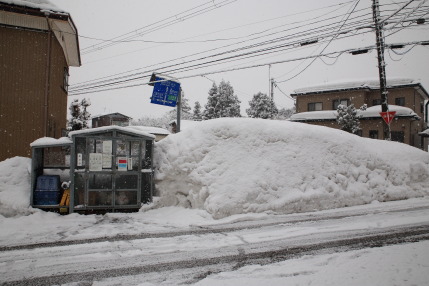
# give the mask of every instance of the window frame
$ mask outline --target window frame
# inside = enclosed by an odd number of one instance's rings
[[[405,97],[396,97],[395,100],[395,105],[401,106],[405,106]]]
[[[342,99],[337,99],[333,100],[333,105],[332,103],[333,109],[333,110],[337,110],[338,106],[340,105],[344,105],[343,102],[344,101],[346,101],[346,105],[344,106],[349,106],[350,104],[350,99],[344,98],[340,98]]]
[[[308,110],[309,111],[322,111],[323,109],[323,103],[321,102],[311,102],[310,104],[309,102],[307,106]],[[320,105],[320,109],[317,109],[317,106]],[[312,109],[311,107],[312,105]]]

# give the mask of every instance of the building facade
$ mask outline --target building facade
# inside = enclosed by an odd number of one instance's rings
[[[30,143],[38,138],[45,137],[59,138],[64,135],[66,126],[69,67],[81,65],[77,34],[77,30],[69,14],[48,3],[43,4],[21,1],[0,1],[0,128],[0,161],[16,156],[31,157]]]
[[[346,105],[354,104],[357,109],[366,104],[368,109],[359,113],[363,116],[360,120],[360,130],[357,134],[361,136],[376,139],[383,139],[383,129],[384,123],[379,113],[381,110],[381,98],[379,85],[377,81],[357,81],[344,83],[326,85],[296,90],[292,95],[296,100],[296,113],[291,118],[292,121],[302,122],[335,128],[340,128],[336,121],[337,114],[336,110],[339,104]],[[409,79],[397,79],[388,81],[388,99],[389,111],[395,111],[396,114],[390,125],[392,140],[402,142],[419,148],[426,149],[424,139],[418,134],[427,128],[427,101],[429,97],[427,92],[420,83]]]
[[[106,126],[114,126],[112,125],[121,126],[128,126],[130,125],[130,121],[132,118],[120,113],[110,113],[112,114],[108,114],[96,116],[92,118],[92,128],[94,128]]]

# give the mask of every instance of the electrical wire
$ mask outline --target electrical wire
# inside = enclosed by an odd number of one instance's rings
[[[229,50],[224,52],[213,55],[207,56],[209,57],[213,57],[222,55],[223,54],[234,52],[236,52],[240,50],[256,47],[264,44],[269,44],[274,42],[272,39],[271,41],[267,41],[260,43],[256,45],[255,44],[248,46],[242,47],[238,49]],[[289,39],[285,37],[281,38],[277,38],[276,41]],[[192,60],[192,61],[196,61],[201,60],[208,57],[203,57],[204,58],[200,58]],[[289,35],[289,38],[291,38],[297,35],[297,33],[295,34]],[[183,65],[184,63],[188,63],[191,61],[186,61],[188,62],[181,63],[178,65]],[[83,85],[81,84],[77,84],[77,87],[81,87]],[[291,28],[287,30],[290,30],[294,28]],[[184,57],[180,58],[178,59],[183,59]],[[94,80],[90,81],[93,82],[94,82]],[[135,75],[137,74],[134,74],[131,76]],[[171,61],[166,61],[168,62],[172,61],[170,60]],[[76,86],[75,84],[74,88]]]
[[[297,77],[297,76],[301,74],[308,68],[316,61],[318,57],[315,57],[307,66],[298,73],[295,75],[285,80],[279,81],[278,82],[280,83],[285,82]],[[356,8],[360,1],[361,0],[357,0],[351,11],[349,12],[348,13],[346,18],[342,24],[339,28],[338,30],[339,32],[351,15]],[[333,36],[329,42],[327,44],[322,50],[319,54],[319,55],[322,54],[335,38],[337,36]]]
[[[115,37],[110,40],[129,40],[134,38],[139,37],[172,25],[186,20],[203,14],[230,4],[238,0],[225,0],[212,6],[212,0],[205,3],[192,8],[172,16],[176,18],[170,20],[173,17],[168,17],[164,19],[154,23],[132,31],[116,37]],[[109,42],[105,43],[96,44],[86,48],[82,48],[82,54],[86,54],[101,50],[119,43],[115,43]],[[203,8],[194,12],[188,14],[186,13],[207,5],[210,4],[211,6]],[[179,18],[178,15],[186,14]],[[165,23],[161,23],[168,20],[170,21]],[[145,31],[148,27],[149,29]],[[155,25],[160,24],[157,26]],[[155,26],[156,27],[150,27]]]
[[[277,47],[272,47],[268,49],[256,51],[254,51],[251,53],[245,53],[237,56],[233,56],[222,59],[222,60],[226,60],[235,58],[239,56],[243,57],[244,56],[249,55],[253,53],[266,54],[266,52],[275,49],[283,48],[286,46],[275,46]],[[196,68],[200,68],[209,65],[209,64],[218,62],[221,60],[215,60],[213,61],[208,62],[201,64],[195,65],[188,67],[187,66],[188,70]],[[117,82],[109,83],[109,85],[120,84],[126,83],[127,82],[142,79],[140,78],[149,76],[147,74],[139,73],[141,76],[137,78],[133,78],[129,80],[122,82]],[[254,45],[247,48],[252,48],[256,46]],[[180,70],[185,70],[182,68],[178,69],[175,71]],[[212,55],[208,57],[215,57]],[[233,50],[233,52],[237,51],[238,50]],[[89,88],[94,88],[94,86],[93,86]],[[272,40],[271,42],[268,43],[272,43]]]

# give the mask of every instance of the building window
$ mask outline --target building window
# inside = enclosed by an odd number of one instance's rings
[[[404,143],[404,132],[402,131],[391,131],[391,140],[393,141],[400,142]]]
[[[395,105],[401,106],[405,106],[405,97],[398,97],[400,98],[395,98]]]
[[[362,130],[358,130],[354,133],[357,135],[361,137],[363,136]]]
[[[381,99],[374,99],[372,102],[372,106],[381,105]]]
[[[347,99],[341,99],[337,100],[334,100],[333,103],[333,109],[336,110],[337,110],[338,106],[341,105],[348,106],[350,105],[350,101]]]
[[[378,130],[370,130],[369,133],[369,138],[376,139],[378,139]]]
[[[308,111],[321,111],[322,109],[322,103],[320,102],[316,102],[318,103],[309,103],[308,106]]]
[[[67,92],[68,92],[69,82],[69,73],[68,68],[65,67],[64,70],[63,86],[63,89]]]

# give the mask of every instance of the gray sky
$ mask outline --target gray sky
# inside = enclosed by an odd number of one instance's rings
[[[82,60],[82,67],[70,69],[70,85],[74,85],[108,76],[119,77],[134,73],[143,76],[166,65],[175,65],[183,69],[168,74],[180,78],[209,72],[289,60],[350,49],[375,45],[375,34],[369,29],[355,29],[371,22],[371,0],[360,0],[355,8],[357,1],[339,0],[306,0],[302,1],[280,0],[182,0],[178,1],[166,0],[151,1],[145,0],[51,0],[54,4],[70,13],[78,29]],[[284,93],[289,94],[295,89],[313,85],[366,78],[378,78],[377,55],[374,51],[356,57],[348,53],[336,54],[321,59],[294,61],[271,65],[270,71],[267,65],[255,68],[212,74],[205,77],[197,76],[179,80],[192,108],[196,100],[204,106],[212,81],[218,83],[223,79],[230,82],[242,104],[242,115],[246,115],[245,111],[252,96],[258,92],[269,93],[269,73]],[[93,115],[106,112],[120,112],[137,119],[143,115],[160,116],[172,108],[149,104],[153,87],[140,85],[132,88],[119,89],[73,96],[69,99],[88,97],[92,103],[90,111]],[[425,69],[429,62],[429,46],[415,46],[409,45],[395,53],[406,53],[402,56],[386,50],[387,77],[403,77],[419,79],[425,88],[429,90],[429,76]],[[225,63],[214,62],[212,66],[186,71],[182,70],[187,66],[219,59],[215,54],[287,36],[289,39],[262,46],[269,49],[266,54],[256,57],[252,54],[243,59]],[[404,28],[409,22],[398,24],[399,29],[386,31],[386,43],[408,42],[429,40],[428,25],[421,25]],[[406,20],[427,13],[429,4],[421,0],[417,0],[406,7],[410,13],[419,5],[423,5],[411,15],[397,14],[396,20]],[[386,17],[403,6],[409,0],[380,0],[382,16]],[[293,101],[276,88],[273,97],[277,106],[288,108],[293,107]],[[101,42],[128,33],[134,37],[124,42]],[[341,29],[350,31],[337,38],[332,40],[332,34]],[[256,50],[254,48],[221,55],[227,57]],[[299,44],[317,37],[320,43],[304,46]],[[113,46],[95,50],[95,44],[114,44]],[[148,76],[129,84],[141,84],[149,81]],[[271,49],[276,45],[290,44],[278,51]],[[188,15],[198,11],[200,15]],[[205,8],[212,11],[200,11]],[[205,58],[199,62],[196,58]],[[157,27],[155,31],[148,30]]]

